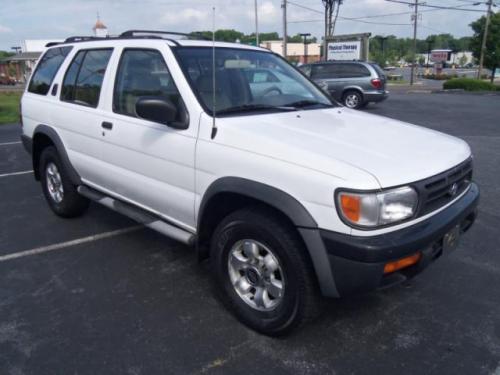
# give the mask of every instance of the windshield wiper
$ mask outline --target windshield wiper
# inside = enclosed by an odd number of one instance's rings
[[[216,112],[217,115],[221,114],[242,113],[247,112],[267,110],[288,111],[295,111],[297,107],[291,106],[276,106],[260,104],[245,104],[247,105],[242,105],[228,108],[217,111]]]
[[[320,106],[329,108],[334,106],[332,104],[328,104],[314,100],[305,99],[307,100],[302,100],[291,103],[286,104],[287,107],[302,108],[308,107],[311,106]]]

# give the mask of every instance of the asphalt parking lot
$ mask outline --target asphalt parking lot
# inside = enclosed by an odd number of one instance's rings
[[[479,219],[456,251],[438,261],[424,273],[409,283],[384,291],[329,302],[322,317],[287,338],[273,339],[256,334],[238,323],[214,297],[207,266],[196,262],[195,252],[94,203],[83,218],[66,220],[55,217],[45,203],[39,184],[33,180],[29,158],[19,142],[20,127],[16,125],[0,126],[0,374],[289,374],[500,374],[500,245],[497,237],[500,227],[500,96],[456,94],[409,94],[397,93],[379,105],[367,107],[367,112],[409,121],[463,138],[470,143],[475,155],[475,178],[482,190]]]

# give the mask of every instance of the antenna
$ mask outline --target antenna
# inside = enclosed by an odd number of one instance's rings
[[[214,139],[217,133],[216,120],[216,96],[215,98],[216,92],[216,73],[215,68],[216,70],[215,51],[215,7],[212,8],[213,13],[212,42],[212,117],[212,124],[211,139]]]

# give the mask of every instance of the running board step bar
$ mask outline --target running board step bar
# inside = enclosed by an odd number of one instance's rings
[[[195,235],[189,232],[168,223],[156,216],[142,209],[137,207],[112,198],[86,186],[80,185],[77,189],[78,193],[87,198],[103,205],[140,223],[147,227],[163,234],[173,239],[192,246],[195,242]]]

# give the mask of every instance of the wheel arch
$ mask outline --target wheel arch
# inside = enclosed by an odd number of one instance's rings
[[[317,223],[302,204],[289,194],[281,190],[266,184],[238,177],[224,177],[215,181],[209,186],[204,195],[198,211],[197,229],[198,235],[198,245],[199,255],[202,259],[206,257],[211,235],[216,226],[224,216],[239,208],[253,204],[258,204],[267,206],[272,208],[283,215],[292,224],[296,227],[313,228],[317,228]]]
[[[51,146],[55,147],[62,163],[71,181],[75,185],[82,185],[81,178],[72,165],[70,161],[63,143],[57,132],[51,127],[46,125],[40,124],[35,129],[33,134],[32,159],[34,173],[36,181],[40,179],[39,166],[40,158],[41,154],[46,147]]]
[[[211,239],[212,234],[216,227],[225,216],[236,210],[253,204],[270,208],[280,217],[297,230],[298,237],[302,242],[308,255],[311,260],[323,295],[333,297],[338,297],[337,291],[324,245],[319,235],[318,224],[303,205],[295,198],[286,192],[268,185],[247,179],[235,177],[225,177],[213,182],[205,192],[198,212],[197,229],[197,241],[196,245],[199,261],[208,258]]]
[[[354,91],[358,92],[361,96],[364,101],[364,97],[363,90],[361,87],[357,86],[346,86],[348,87],[344,87],[342,91],[342,99],[343,99],[346,93],[350,91]]]

